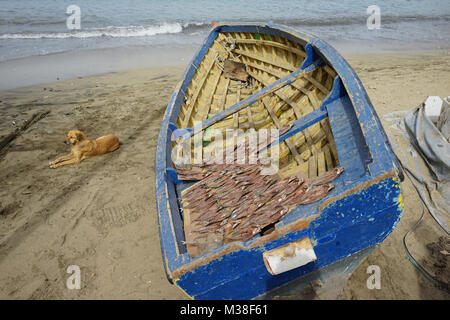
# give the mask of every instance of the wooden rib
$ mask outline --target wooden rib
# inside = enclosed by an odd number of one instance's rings
[[[248,120],[250,128],[253,128],[254,130],[255,126],[253,120],[252,114],[251,112],[251,108],[249,107],[247,107],[247,112]]]
[[[247,107],[247,115],[250,128],[255,128],[255,126],[252,115],[250,107]],[[255,39],[248,39],[247,36],[252,36],[249,34],[244,34],[241,39],[235,39],[238,41],[252,41]],[[254,47],[252,47],[254,53],[257,53],[257,49]],[[245,42],[240,42],[243,43]]]
[[[268,73],[278,78],[281,78],[285,76],[281,73],[277,71],[270,68],[265,67],[252,62],[246,61],[245,64]],[[310,91],[294,82],[290,84],[290,85],[304,94],[307,95],[311,102],[312,103],[314,102],[312,101],[311,100],[311,91]],[[311,82],[311,79],[316,82],[317,82],[315,79],[310,76],[306,77],[306,73],[304,78]],[[328,94],[331,91],[327,90],[324,94]]]
[[[293,65],[294,66],[299,67],[301,66],[297,66],[298,60],[298,55],[295,54],[290,51],[284,54],[284,58],[288,63]],[[281,44],[289,46],[289,44],[288,40],[282,37],[279,37],[278,42],[282,43]],[[305,52],[305,56],[301,57],[304,58],[306,57],[306,53]]]
[[[239,112],[237,112],[233,114],[234,126],[234,127],[236,130],[239,126]],[[237,104],[240,100],[240,88],[239,88],[236,93],[236,98],[237,96],[236,102]]]
[[[334,166],[333,167],[333,162],[331,156],[330,149],[329,145],[325,145],[323,148],[324,156],[325,154],[325,159],[327,170],[327,171],[332,169]]]
[[[186,106],[184,102],[181,103],[180,112],[178,116],[177,121],[177,122],[182,123],[182,122],[185,118],[185,113],[183,113],[187,111],[183,110],[187,107]]]
[[[224,86],[224,91],[222,99],[220,106],[220,111],[224,110],[225,105],[227,96],[228,89],[230,81],[230,79],[226,79],[225,88]]]
[[[238,112],[255,103],[265,97],[286,86],[302,77],[304,73],[304,71],[300,69],[296,70],[296,71],[264,88],[264,90],[260,90],[247,97],[247,98],[231,106],[226,109],[203,122],[200,126],[194,127],[194,130],[187,133],[183,136],[183,139],[187,139],[197,134],[207,128],[227,118],[231,117],[234,113]]]
[[[294,157],[296,161],[299,165],[303,163],[303,162],[293,142],[293,138],[289,138],[285,140],[285,141],[287,145]],[[270,106],[266,101],[265,99],[262,99],[263,104],[273,121],[277,128],[280,129],[281,127],[281,123],[280,123],[278,118],[273,111]]]
[[[317,176],[317,165],[316,161],[317,159],[316,155],[312,155],[309,160],[308,163],[309,164],[308,173],[309,178],[313,178]]]
[[[292,71],[292,72],[297,70],[299,68],[297,68],[293,66],[280,63],[261,57],[248,52],[244,50],[238,49],[234,49],[233,52],[239,54],[243,55],[256,60],[269,64],[282,68],[286,70]]]
[[[334,139],[329,122],[325,119],[321,121],[320,122],[320,123],[326,135],[331,147],[331,151],[333,155],[336,160],[336,165],[338,165],[338,161],[337,152],[335,144]],[[313,90],[307,91],[306,94],[314,109],[317,109],[321,107],[321,103],[313,93],[314,89]],[[327,94],[331,91],[326,90],[326,94]],[[326,74],[322,73],[322,77]],[[313,81],[317,82],[315,79]],[[312,83],[314,82],[309,81]]]
[[[333,156],[336,160],[336,165],[338,165],[338,158],[337,151],[334,139],[331,128],[329,122],[325,119],[321,121],[320,122],[320,123],[327,137],[328,143],[329,143],[331,147],[331,151],[333,154]],[[317,109],[321,107],[320,103],[312,91],[311,91],[308,97],[312,104],[314,109]],[[322,74],[323,78],[324,74]]]
[[[318,177],[319,176],[320,176],[326,172],[326,167],[325,156],[324,152],[320,152],[317,157]]]
[[[278,96],[284,102],[292,107],[296,115],[297,119],[300,119],[303,115],[303,114],[299,109],[296,103],[289,98],[278,92],[274,92],[274,94]],[[315,147],[311,137],[311,135],[308,129],[304,129],[303,132],[305,136],[308,146],[313,154],[317,153],[316,147]],[[266,86],[267,84],[265,81],[255,74],[250,72],[249,73],[250,75],[263,85]]]
[[[312,84],[325,94],[328,94],[329,91],[327,90],[325,86],[324,86],[318,81],[311,76],[310,75],[306,75],[303,77],[312,83]]]
[[[208,100],[206,104],[207,108],[204,118],[204,120],[207,119],[209,113],[211,109],[211,105],[214,94],[217,89],[218,83],[223,72],[223,70],[219,69],[219,71],[217,75],[215,81],[214,79],[213,89],[211,90],[211,94],[208,98]]]
[[[303,51],[297,48],[288,46],[284,44],[277,42],[266,40],[246,39],[237,39],[235,40],[237,44],[250,44],[267,45],[283,49],[294,53],[303,57],[306,57],[306,53]]]
[[[288,138],[285,142],[289,149],[295,160],[299,165],[303,163],[303,162],[295,146],[293,138],[289,139]],[[266,109],[269,115],[277,128],[279,129],[282,127],[280,122],[278,118],[267,101],[264,99],[262,99],[263,105]],[[262,47],[262,51],[265,58],[265,56],[266,52]],[[272,46],[272,54],[274,50]],[[256,51],[256,48],[254,48],[254,51]]]
[[[336,71],[332,68],[327,65],[325,65],[324,68],[327,73],[333,78],[337,75]]]
[[[185,114],[185,117],[183,121],[182,126],[183,128],[188,126],[189,120],[191,116],[195,103],[206,79],[209,75],[210,69],[214,66],[218,53],[216,52],[210,63],[207,67],[205,73],[197,87],[192,98],[189,108]]]
[[[291,47],[281,43],[266,40],[246,39],[236,39],[236,43],[253,44],[267,44],[287,50],[295,53],[302,56],[302,57],[306,57],[306,52],[305,52],[300,49],[293,47]],[[324,65],[326,66],[323,66],[324,70],[333,78],[337,75],[336,71],[328,65]],[[267,63],[271,64],[273,63],[269,62]],[[288,41],[287,39],[284,40]]]

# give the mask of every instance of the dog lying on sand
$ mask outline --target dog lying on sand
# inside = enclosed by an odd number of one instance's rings
[[[118,137],[112,134],[106,135],[94,140],[89,139],[79,130],[72,130],[67,133],[67,138],[64,143],[72,145],[71,153],[68,155],[60,157],[49,163],[50,168],[55,168],[66,165],[75,164],[81,162],[82,160],[111,152],[115,150],[119,147],[119,141]]]

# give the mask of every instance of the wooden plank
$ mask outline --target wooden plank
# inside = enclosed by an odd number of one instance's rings
[[[327,171],[332,170],[330,169],[334,168],[334,167],[330,151],[330,149],[329,145],[325,145],[322,149],[324,153],[325,157],[326,167]]]
[[[313,97],[312,91],[308,90],[294,82],[295,83],[289,84],[293,87],[301,92],[307,96],[311,103],[314,107],[316,109],[320,107],[320,104],[314,96]],[[283,74],[278,71],[257,64],[249,61],[244,62],[249,66],[261,70],[270,74],[278,78],[280,78],[284,76]],[[313,79],[317,84],[317,81],[311,77],[306,74],[305,75],[305,79],[312,83],[310,80]],[[324,94],[328,94],[331,91],[327,90]],[[315,71],[313,70],[309,72],[310,74]],[[323,85],[322,87],[326,90],[326,89]]]
[[[216,77],[213,82],[213,89],[211,90],[211,94],[208,98],[208,100],[206,104],[207,108],[203,120],[207,119],[207,117],[210,111],[212,100],[214,96],[215,91],[217,90],[217,86],[221,76],[223,72],[224,71],[220,70],[219,71]]]
[[[291,47],[281,43],[273,41],[266,40],[248,39],[235,39],[236,43],[239,44],[251,44],[262,45],[266,45],[279,48],[288,51],[292,52],[303,57],[306,57],[306,52],[303,51],[297,48]]]
[[[247,111],[248,120],[250,128],[253,128],[254,130],[255,127],[251,111],[251,108],[250,107],[246,107]]]
[[[324,152],[320,152],[317,156],[317,162],[318,172],[318,176],[320,176],[325,173],[326,173],[327,169],[326,171],[325,155]]]
[[[367,164],[370,160],[371,155],[367,146],[366,141],[362,135],[359,121],[355,113],[344,112],[348,108],[352,108],[352,103],[348,96],[344,96],[336,100],[335,100],[328,105],[328,109],[330,117],[330,124],[335,134],[336,149],[339,153],[339,160],[337,157],[337,151],[333,156],[336,163],[337,164],[338,160],[348,173],[352,171],[352,176],[361,176],[367,172]],[[345,181],[345,183],[351,183],[350,179]]]
[[[283,141],[288,138],[299,132],[300,132],[306,129],[315,124],[326,117],[327,117],[327,113],[326,109],[317,109],[312,112],[309,113],[304,116],[293,122],[292,126],[289,130],[279,137],[279,141]]]
[[[221,103],[220,104],[220,110],[222,111],[224,109],[226,101],[228,89],[230,83],[230,79],[226,79],[225,88],[224,86],[224,91]]]
[[[280,72],[267,67],[262,65],[259,65],[250,61],[245,61],[245,65],[246,64],[251,67],[255,68],[268,73],[278,78],[281,78],[285,76]],[[304,94],[307,95],[313,105],[316,102],[312,100],[315,98],[310,94],[313,92],[301,86],[294,82],[294,83],[290,84],[290,85]],[[307,74],[306,73],[304,78],[310,82],[314,85],[318,83],[316,80]],[[327,90],[324,86],[319,83],[323,90],[326,90],[325,94],[329,94],[330,90]],[[310,74],[315,71],[314,70],[307,72]],[[319,104],[316,108],[320,107],[320,104]]]
[[[194,94],[191,99],[189,107],[186,113],[185,112],[185,117],[183,121],[182,126],[183,128],[187,127],[195,104],[199,94],[208,76],[211,69],[215,63],[215,61],[218,55],[217,51],[216,53],[210,62],[206,69],[205,73],[200,82],[196,88]]]
[[[244,50],[238,49],[234,49],[233,52],[239,54],[246,56],[253,59],[267,63],[281,68],[285,69],[289,71],[293,71],[297,70],[297,68],[291,65],[289,65],[273,61],[267,58],[262,57],[256,54],[250,53]]]
[[[283,179],[294,175],[301,171],[302,172],[306,175],[308,175],[308,172],[309,166],[308,162],[304,162],[300,165],[294,166],[293,167],[289,167],[285,169],[281,169],[279,173],[279,176]]]
[[[310,158],[308,162],[309,166],[308,173],[309,178],[312,178],[317,177],[317,156],[313,154]]]
[[[275,93],[279,98],[292,107],[296,115],[297,119],[299,119],[303,117],[302,113],[298,108],[297,104],[290,99],[286,97],[283,94],[276,92]],[[305,136],[308,146],[311,150],[313,154],[317,154],[317,151],[312,140],[311,135],[308,129],[306,129],[302,132]],[[266,85],[266,82],[261,78],[255,74],[254,73],[250,73],[250,75],[263,85]]]
[[[318,81],[316,79],[309,75],[305,75],[304,79],[305,78],[306,79],[310,82],[321,91],[326,95],[329,93],[329,90]]]
[[[303,76],[303,70],[298,70],[283,78],[260,90],[254,94],[228,108],[225,110],[202,122],[199,126],[192,128],[189,133],[182,137],[185,139],[187,139],[196,134],[218,122],[249,106],[265,97],[290,84],[295,81],[299,78]]]
[[[245,60],[244,62],[247,66],[255,68],[265,72],[274,76],[278,78],[280,78],[284,77],[287,73],[287,72],[283,74],[282,72],[273,69],[261,64],[261,65],[254,62],[249,61]]]
[[[233,116],[234,126],[235,129],[239,128],[239,112],[235,112]],[[240,89],[238,89],[236,93],[236,103],[239,103],[240,99]]]
[[[197,246],[191,244],[195,243],[192,238],[191,225],[192,218],[190,209],[185,209],[183,210],[184,216],[184,230],[186,242],[186,249],[188,254],[192,256],[196,256],[199,254]],[[183,207],[186,207],[188,204],[188,202],[183,201]]]
[[[294,157],[296,161],[299,165],[303,163],[303,162],[293,142],[293,138],[290,138],[285,140],[285,141],[287,145]],[[265,99],[262,99],[264,105],[270,116],[278,129],[280,129],[281,125],[278,118],[273,111],[270,106],[266,101]]]
[[[281,93],[277,92],[274,93],[282,100],[289,105],[295,109],[296,107],[296,103],[294,102],[289,98],[285,96]],[[268,84],[263,78],[259,76],[255,73],[251,72],[249,74],[255,79],[262,84],[262,85],[267,86]],[[300,115],[301,117],[301,114]]]
[[[337,154],[335,142],[329,122],[325,119],[320,122],[321,126],[324,131],[326,136],[327,136],[328,142],[330,144],[331,150],[336,159],[337,159]],[[311,92],[307,95],[312,104],[314,108],[315,109],[319,109],[321,105],[319,101],[313,91],[309,91]],[[326,76],[326,74],[322,72],[322,77]]]
[[[327,65],[325,65],[324,68],[327,73],[333,78],[337,75],[336,71],[334,69]]]

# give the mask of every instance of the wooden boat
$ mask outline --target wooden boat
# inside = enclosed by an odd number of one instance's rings
[[[168,279],[195,299],[246,299],[260,296],[295,279],[307,278],[310,274],[332,269],[334,274],[349,269],[345,261],[383,241],[399,220],[403,207],[400,186],[401,172],[376,113],[359,79],[348,63],[330,46],[316,37],[284,26],[246,24],[242,25],[218,25],[212,30],[184,73],[168,105],[159,134],[156,159],[156,189],[160,236],[164,264]],[[198,250],[192,248],[187,229],[192,221],[192,213],[183,199],[196,182],[182,180],[175,167],[173,148],[187,139],[193,143],[197,135],[211,129],[221,130],[234,129],[259,131],[266,128],[285,129],[279,138],[279,177],[288,178],[302,173],[308,179],[315,179],[337,168],[343,168],[343,172],[334,182],[334,188],[320,201],[295,207],[269,227],[243,241],[230,241]],[[212,145],[203,143],[199,148],[205,154]],[[206,202],[205,198],[198,198],[194,202]]]

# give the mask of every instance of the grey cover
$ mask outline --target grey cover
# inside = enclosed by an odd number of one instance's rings
[[[391,127],[402,134],[396,139],[396,135],[388,135],[390,143],[405,173],[410,179],[427,209],[432,216],[439,224],[447,234],[449,234],[450,204],[450,144],[429,118],[424,114],[424,106],[423,104],[411,110],[396,112],[384,115],[383,119],[392,123]]]

